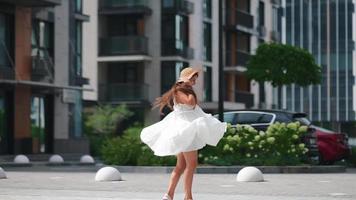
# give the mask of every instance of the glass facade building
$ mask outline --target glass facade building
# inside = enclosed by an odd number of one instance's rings
[[[355,81],[353,73],[353,69],[356,67],[354,55],[355,49],[355,42],[353,38],[353,29],[355,29],[356,23],[354,18],[355,12],[355,3],[351,0],[283,0],[280,9],[277,13],[281,23],[278,27],[282,35],[281,39],[283,43],[288,44],[306,49],[314,56],[316,63],[320,65],[322,69],[322,84],[305,87],[292,85],[274,90],[274,103],[277,108],[307,113],[312,121],[321,123],[339,130],[343,129],[343,124],[354,121],[355,119],[355,113],[353,88],[355,87]]]

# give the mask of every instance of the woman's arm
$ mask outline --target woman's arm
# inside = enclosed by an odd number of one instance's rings
[[[193,106],[195,106],[197,102],[196,101],[193,95],[192,94],[188,94],[188,95],[182,92],[178,91],[177,91],[176,95],[176,99],[177,103],[185,104]]]

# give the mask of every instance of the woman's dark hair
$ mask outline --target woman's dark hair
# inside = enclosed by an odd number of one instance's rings
[[[176,95],[178,91],[182,92],[187,95],[191,95],[190,94],[194,96],[195,102],[197,102],[197,98],[195,93],[191,85],[188,84],[183,82],[178,82],[174,84],[170,90],[165,93],[160,97],[156,98],[156,99],[153,105],[153,108],[159,107],[160,112],[162,113],[163,108],[167,106],[169,108],[172,110],[173,110],[173,104],[174,104],[173,100]]]

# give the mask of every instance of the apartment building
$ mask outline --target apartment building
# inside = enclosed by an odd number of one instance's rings
[[[89,16],[82,13],[82,0],[63,1],[59,0],[0,0],[0,154],[45,154],[56,153],[60,154],[75,153],[85,153],[89,152],[88,142],[84,139],[82,129],[82,97],[83,85],[88,83],[88,79],[82,77],[82,23],[89,20]]]
[[[177,79],[181,70],[188,66],[193,66],[202,71],[195,89],[203,109],[213,112],[217,112],[219,87],[218,82],[219,60],[219,51],[223,51],[225,92],[224,105],[225,109],[229,110],[256,106],[258,100],[253,93],[259,87],[252,84],[243,74],[248,57],[257,46],[259,41],[269,41],[269,36],[265,33],[267,28],[263,29],[260,34],[257,29],[259,1],[255,0],[224,0],[223,21],[224,49],[219,49],[218,35],[219,31],[219,1],[203,0],[102,0],[98,1],[92,1],[84,6],[84,12],[91,16],[91,21],[83,26],[84,37],[84,76],[90,78],[90,88],[94,88],[94,92],[84,92],[84,99],[88,105],[92,102],[115,104],[126,104],[136,113],[136,120],[150,122],[158,120],[159,116],[157,111],[151,111],[151,104],[156,98],[169,89]],[[266,9],[269,9],[270,1],[266,1]],[[269,20],[265,22],[268,27]]]
[[[343,131],[355,138],[356,134],[354,126],[356,105],[355,94],[355,75],[356,63],[355,58],[356,24],[355,9],[356,1],[352,0],[337,0],[333,1],[329,0],[309,0],[305,1],[297,0],[282,0],[282,7],[279,13],[281,21],[282,42],[288,44],[300,47],[306,49],[314,55],[315,60],[322,68],[322,83],[319,85],[315,85],[307,87],[300,87],[296,85],[287,86],[275,90],[275,103],[278,107],[295,111],[300,111],[308,113],[310,119],[315,122],[339,131]]]

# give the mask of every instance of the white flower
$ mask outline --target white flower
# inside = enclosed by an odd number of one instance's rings
[[[275,139],[274,137],[269,137],[268,139],[267,137],[267,142],[271,143],[272,145],[274,143]]]
[[[259,141],[261,137],[258,135],[257,135],[253,138],[257,141]]]

